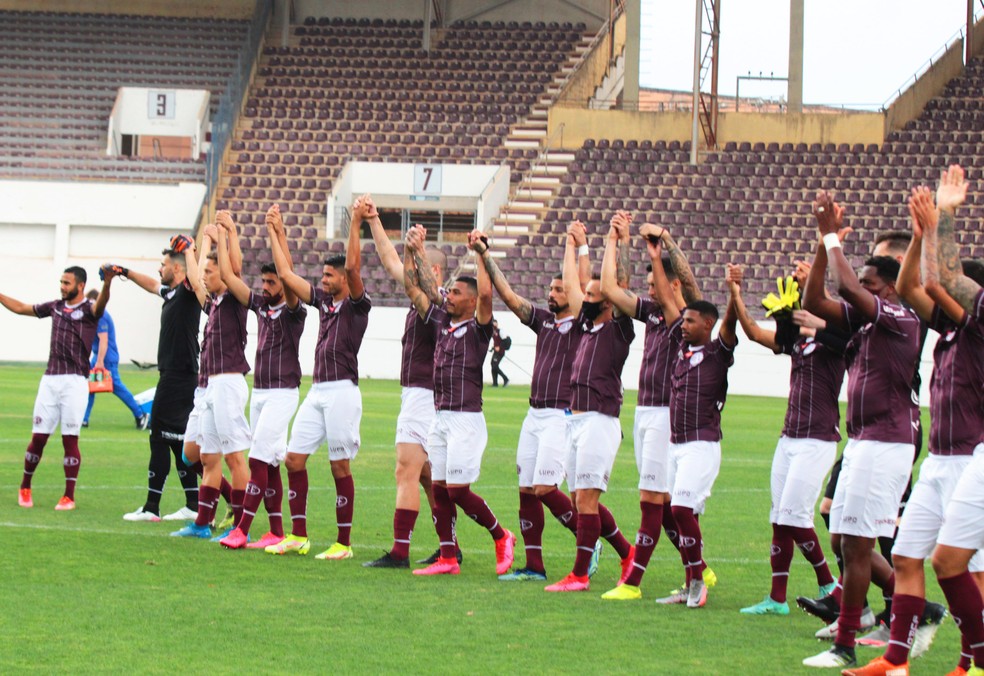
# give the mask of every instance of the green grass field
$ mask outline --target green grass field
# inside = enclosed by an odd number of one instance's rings
[[[493,549],[488,534],[470,521],[458,523],[465,560],[460,577],[416,578],[406,571],[368,570],[359,565],[390,547],[394,493],[392,440],[399,403],[398,382],[363,381],[362,451],[353,465],[357,492],[353,560],[331,564],[308,557],[273,557],[257,551],[224,551],[218,544],[168,538],[174,523],[125,523],[120,516],[143,503],[148,452],[146,433],[134,430],[130,414],[115,397],[101,394],[81,441],[83,461],[74,513],[52,510],[63,489],[60,440],[53,436],[34,480],[34,509],[17,508],[16,499],[41,365],[0,365],[0,536],[3,576],[0,592],[0,673],[36,672],[165,673],[301,672],[382,673],[690,673],[779,674],[808,672],[799,661],[826,648],[812,637],[819,621],[795,610],[786,618],[741,616],[737,609],[760,600],[769,591],[768,471],[784,408],[783,400],[733,396],[724,413],[723,465],[703,521],[706,559],[720,578],[703,610],[659,606],[652,601],[679,584],[682,573],[676,551],[662,539],[643,582],[643,601],[605,603],[598,596],[615,585],[619,570],[617,558],[608,549],[588,594],[546,594],[540,584],[501,583],[495,578]],[[507,526],[518,533],[514,446],[527,408],[527,388],[485,389],[489,442],[477,490]],[[621,417],[625,436],[605,501],[631,541],[639,521],[631,432],[635,393],[629,391]],[[325,452],[310,463],[309,530],[317,551],[334,541],[334,493]],[[913,674],[946,674],[959,654],[959,633],[949,619],[937,635],[933,649],[913,665]],[[573,562],[574,540],[548,514],[543,551],[551,582],[567,574]],[[419,559],[435,550],[436,540],[426,507],[416,526],[411,555]],[[816,594],[813,572],[797,554],[790,579],[790,596]],[[157,373],[124,370],[123,377],[134,393],[155,385]],[[162,508],[169,512],[181,506],[180,485],[173,478],[166,490]],[[943,600],[929,569],[929,597]],[[254,531],[263,533],[266,523],[261,509]],[[861,662],[880,653],[858,648]]]

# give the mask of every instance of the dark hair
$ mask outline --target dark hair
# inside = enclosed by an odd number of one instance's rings
[[[170,259],[172,263],[176,263],[185,269],[187,266],[186,257],[184,253],[180,253],[169,250],[164,250],[164,255],[167,255]]]
[[[984,263],[978,260],[972,259],[963,259],[962,264],[963,274],[984,288]]]
[[[900,231],[888,231],[880,233],[876,238],[874,245],[876,247],[883,243],[888,243],[889,249],[899,255],[905,255],[912,238],[911,232],[899,230]]]
[[[895,283],[897,279],[900,269],[900,263],[894,258],[890,256],[873,256],[865,260],[864,265],[875,268],[877,274],[885,283]]]
[[[87,298],[91,300],[95,300],[98,298],[99,292],[95,289],[94,288],[89,290],[86,294],[86,298]]]
[[[345,265],[345,256],[340,254],[336,254],[326,257],[324,260],[324,265],[332,267],[337,270],[344,269]]]
[[[711,302],[703,300],[697,300],[686,305],[685,310],[691,310],[699,313],[702,317],[711,319],[715,321],[719,318],[719,312],[716,306]]]
[[[593,281],[601,281],[601,277],[599,273],[595,272],[592,272],[591,279]]]
[[[670,257],[664,254],[661,258],[661,263],[667,280],[671,282],[677,279],[678,277],[675,270],[673,269]],[[646,270],[648,274],[653,271],[652,263],[646,265]]]
[[[87,274],[84,268],[77,266],[72,266],[65,269],[63,273],[69,273],[73,274],[75,278],[77,283],[85,284],[87,281]]]
[[[460,282],[466,284],[473,293],[477,295],[478,291],[477,281],[474,277],[462,275],[456,278],[455,283]]]
[[[277,269],[275,265],[271,263],[266,263],[261,266],[261,274],[272,274],[277,275]]]
[[[207,256],[207,260],[212,261],[217,263],[218,261],[218,256],[217,252],[212,251],[214,252],[210,252]]]

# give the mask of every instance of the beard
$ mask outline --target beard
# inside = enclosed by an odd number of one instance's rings
[[[557,303],[552,299],[548,299],[547,306],[550,311],[555,314],[561,313],[567,311],[569,307],[569,303],[562,306]]]

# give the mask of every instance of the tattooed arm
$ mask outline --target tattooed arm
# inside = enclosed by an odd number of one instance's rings
[[[954,234],[954,211],[965,199],[967,187],[962,168],[955,164],[943,173],[937,193],[937,206],[939,210],[938,226],[927,240],[931,237],[936,247],[936,258],[939,281],[947,292],[966,311],[973,314],[976,310],[974,301],[981,288],[978,284],[963,274],[962,265]],[[930,235],[932,228],[926,227],[926,235]]]
[[[507,306],[524,324],[529,324],[533,315],[533,308],[530,301],[514,292],[501,271],[487,250],[478,256],[480,262],[484,267],[496,291]]]
[[[418,278],[419,287],[427,296],[431,303],[442,305],[443,299],[440,291],[440,287],[434,275],[431,264],[426,257],[426,250],[422,248],[412,250],[416,271]]]
[[[405,291],[421,318],[425,319],[432,305],[426,293],[421,289],[419,276],[415,260],[415,249],[423,246],[424,230],[421,226],[417,225],[408,230],[404,251],[404,259],[403,266]]]
[[[686,303],[704,299],[697,285],[691,268],[686,257],[672,238],[668,231],[664,229],[661,236],[663,251],[667,253],[670,259],[671,266],[681,284],[681,292]]]

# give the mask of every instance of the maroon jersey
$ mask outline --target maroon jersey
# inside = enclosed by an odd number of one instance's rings
[[[846,302],[842,302],[843,315],[853,334],[847,347],[845,355],[848,367],[848,435],[851,439],[898,443],[914,443],[919,417],[918,394],[912,390],[911,385],[920,355],[921,322],[911,309],[876,298],[876,319],[870,321]]]
[[[984,325],[969,314],[961,326],[949,319],[937,306],[928,326],[940,334],[934,350],[934,367],[930,383],[931,425],[928,445],[930,454],[943,455],[972,455],[976,446],[984,439]]]
[[[319,287],[311,286],[309,305],[318,308],[320,315],[320,323],[315,356],[315,366],[313,379],[314,383],[349,380],[358,385],[358,354],[368,323],[368,317],[372,304],[368,292],[364,292],[361,298],[355,299],[350,296],[337,303]]]
[[[201,356],[201,374],[206,378],[214,375],[234,373],[246,374],[250,370],[245,355],[245,349],[247,337],[246,324],[248,310],[229,293],[208,298],[203,310],[207,318]]]
[[[572,368],[576,350],[582,334],[581,325],[573,316],[558,320],[550,310],[533,307],[528,325],[537,335],[536,350],[531,386],[530,405],[534,408],[548,408],[565,409],[570,408],[572,395],[571,382]]]
[[[433,367],[435,409],[460,412],[480,412],[482,407],[483,365],[493,331],[491,320],[486,324],[479,324],[475,317],[462,322],[452,323],[449,314],[442,308],[432,303],[425,318],[435,337],[435,349]]]
[[[292,311],[283,300],[275,306],[270,306],[268,298],[250,292],[249,309],[256,313],[258,321],[258,339],[256,351],[254,381],[253,386],[260,389],[291,389],[299,387],[301,375],[298,353],[299,342],[304,328],[307,311],[300,303]]]
[[[631,343],[635,335],[632,317],[619,316],[601,324],[595,324],[587,319],[582,312],[577,319],[581,336],[576,349],[571,378],[572,392],[571,409],[575,411],[593,411],[614,417],[619,415],[623,397],[621,374]]]
[[[651,300],[638,297],[634,317],[638,321],[645,323],[645,338],[642,362],[640,370],[638,396],[637,402],[638,406],[665,407],[669,405],[671,385],[670,380],[673,359],[681,345],[673,339],[670,329],[659,305]]]
[[[811,337],[800,337],[792,346],[784,347],[783,351],[791,356],[790,391],[786,415],[782,435],[792,438],[831,441],[841,441],[838,398],[846,369],[846,364],[842,353],[827,346]]]
[[[420,316],[416,309],[411,307],[407,315],[405,323],[405,330],[401,341],[402,345],[401,375],[400,382],[402,387],[418,387],[430,390],[434,390],[434,374],[435,332]]]
[[[693,347],[683,341],[681,329],[682,317],[670,326],[671,336],[679,345],[673,364],[670,403],[671,442],[678,444],[696,441],[720,441],[722,437],[720,422],[726,400],[728,385],[727,374],[734,361],[734,347],[725,345],[719,337],[704,346]]]
[[[93,312],[94,302],[84,298],[79,304],[69,305],[63,300],[54,301],[33,305],[33,312],[39,318],[52,317],[49,357],[45,375],[79,375],[87,377],[89,373],[89,355],[97,331],[98,321]]]

